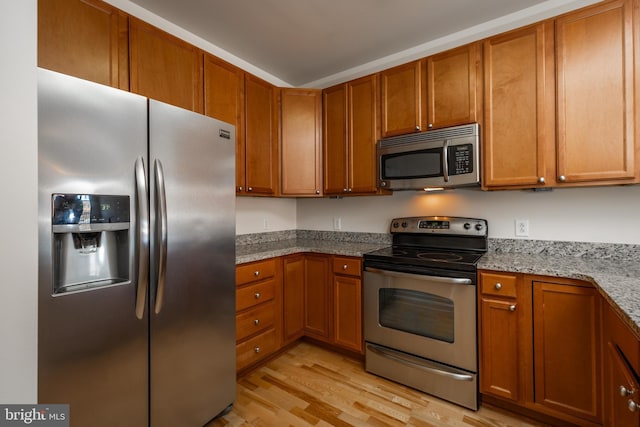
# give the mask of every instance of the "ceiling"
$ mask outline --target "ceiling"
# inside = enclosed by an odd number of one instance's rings
[[[136,4],[292,86],[300,87],[319,82],[330,77],[442,38],[469,28],[515,13],[561,3],[574,3],[578,0],[332,0],[130,0]]]

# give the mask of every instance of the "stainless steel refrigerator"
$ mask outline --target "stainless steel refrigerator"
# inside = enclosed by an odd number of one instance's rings
[[[232,125],[130,93],[45,70],[38,69],[39,244],[38,403],[70,404],[71,427],[99,426],[201,426],[232,405],[235,395],[235,130]]]

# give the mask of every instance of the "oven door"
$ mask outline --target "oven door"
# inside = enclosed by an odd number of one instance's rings
[[[477,373],[476,302],[476,288],[470,279],[431,276],[378,269],[367,267],[364,273],[363,297],[364,303],[364,333],[366,341]]]

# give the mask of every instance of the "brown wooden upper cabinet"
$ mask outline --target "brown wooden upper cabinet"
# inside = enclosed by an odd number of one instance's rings
[[[130,81],[131,91],[148,97],[203,114],[203,79],[202,75],[203,61],[203,52],[194,46],[138,19],[131,17],[129,29],[130,51]]]
[[[483,188],[494,189],[626,184],[639,182],[640,169],[636,160],[640,146],[636,141],[638,133],[635,129],[638,113],[634,95],[638,90],[633,76],[638,71],[639,45],[634,39],[633,28],[638,26],[632,11],[638,8],[638,0],[613,0],[575,11],[542,23],[490,38],[484,42],[485,87]]]
[[[373,194],[377,192],[376,183],[376,155],[375,146],[379,133],[378,75],[371,75],[323,90],[323,109],[324,195],[350,195]]]
[[[638,116],[636,100],[639,92],[637,86],[640,56],[640,48],[636,33],[634,41],[634,29],[638,32],[638,0],[615,0],[602,3],[559,17],[556,21],[556,41],[558,136],[557,180],[561,184],[574,184],[606,181],[623,183],[634,181],[637,150],[635,141],[639,134],[635,127]]]
[[[386,137],[481,121],[481,96],[482,90],[481,81],[481,47],[479,43],[472,43],[380,72],[381,89],[382,137]]]
[[[554,31],[552,21],[541,23],[484,40],[484,122],[482,143],[484,152],[483,186],[487,188],[516,186],[529,188],[548,185],[553,182],[555,157],[555,101],[554,78]]]
[[[128,16],[112,6],[99,0],[39,0],[38,5],[38,66],[94,82],[127,90],[129,89],[128,70]]]
[[[472,43],[434,55],[426,58],[427,88],[427,129],[433,129],[481,121],[481,66],[481,47],[479,43]]]
[[[280,92],[280,111],[281,133],[280,141],[281,165],[280,169],[281,181],[281,195],[286,196],[320,196],[322,192],[322,140],[321,136],[322,102],[320,90],[308,89],[282,88]]]
[[[426,130],[426,81],[425,60],[423,59],[391,68],[380,72],[381,95],[381,113],[382,137],[386,137],[411,133]]]
[[[240,193],[245,186],[244,182],[246,174],[245,167],[245,124],[244,91],[245,75],[244,71],[212,55],[204,53],[204,113],[211,117],[233,124],[236,130],[236,192]]]
[[[273,196],[278,193],[278,156],[277,143],[278,139],[277,114],[277,88],[265,81],[248,73],[245,73],[245,136],[244,147],[239,147],[244,151],[239,158],[244,158],[244,177],[237,176],[237,195]]]

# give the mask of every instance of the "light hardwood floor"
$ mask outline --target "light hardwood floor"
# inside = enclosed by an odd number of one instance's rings
[[[232,412],[208,424],[207,427],[226,426],[411,426],[423,427],[458,426],[464,427],[507,426],[513,427],[542,426],[530,420],[515,417],[499,411],[484,407],[476,412],[465,409],[412,389],[365,372],[362,362],[327,350],[306,342],[301,342],[265,365],[238,379],[236,398]]]

